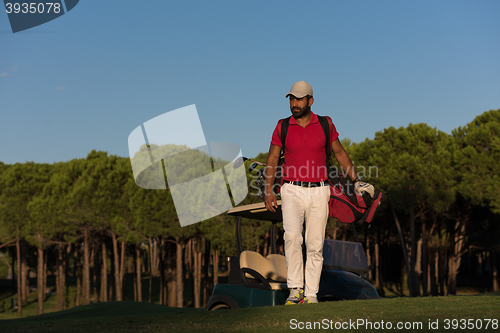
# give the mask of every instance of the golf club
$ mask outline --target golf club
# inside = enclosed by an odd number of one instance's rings
[[[253,162],[250,166],[248,170],[250,172],[252,172],[256,168],[263,165],[260,164],[255,162]]]
[[[259,165],[264,166],[267,164],[258,161],[241,156],[240,155],[233,163],[233,169],[236,169],[240,167],[246,161],[250,161],[258,164]],[[251,171],[250,169],[249,171]]]

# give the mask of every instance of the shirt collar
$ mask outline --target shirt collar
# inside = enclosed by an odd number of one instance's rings
[[[319,121],[318,116],[311,111],[312,116],[311,120],[308,124],[307,126],[309,126],[311,124],[318,123]],[[292,116],[291,115],[290,120],[289,124],[291,125],[294,124],[298,125],[294,117]]]

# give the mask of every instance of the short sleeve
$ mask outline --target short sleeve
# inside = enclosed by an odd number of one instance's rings
[[[338,139],[339,135],[339,133],[337,131],[335,126],[332,121],[330,117],[327,116],[327,118],[330,128],[330,132],[331,138],[330,142],[332,143]]]

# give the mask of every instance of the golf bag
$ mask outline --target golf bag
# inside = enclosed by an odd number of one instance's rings
[[[332,164],[332,159],[330,137],[330,127],[327,119],[322,116],[317,116],[323,130],[326,139],[326,143],[325,147],[327,159],[326,163],[330,185],[329,216],[336,218],[341,222],[350,223],[359,221],[372,222],[383,195],[380,191],[375,189],[373,198],[365,191],[362,196],[356,193],[354,183],[347,177],[340,175]],[[290,117],[282,120],[279,136],[282,144],[280,160],[278,167],[275,183],[282,185],[282,166],[284,159],[284,155],[285,143]]]
[[[336,218],[341,222],[348,223],[355,222],[360,220],[368,223],[372,222],[376,211],[383,195],[380,191],[376,189],[373,198],[365,191],[362,196],[356,193],[354,184],[349,178],[341,176],[330,178],[330,190],[329,215]]]

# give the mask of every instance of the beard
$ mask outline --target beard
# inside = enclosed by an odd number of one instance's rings
[[[310,106],[306,106],[302,108],[296,107],[292,107],[291,110],[292,114],[295,119],[299,119],[305,116],[309,113],[310,109]]]

